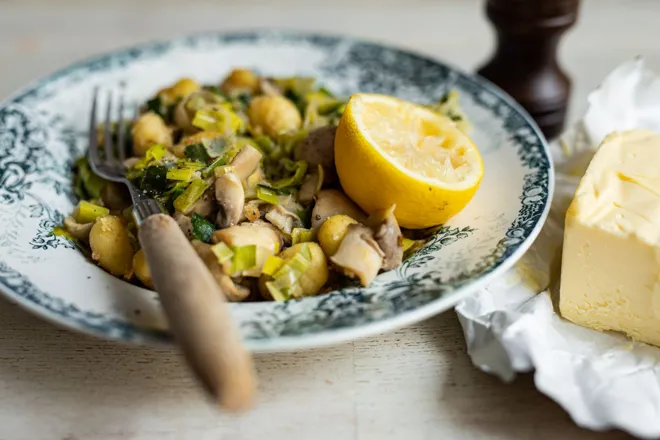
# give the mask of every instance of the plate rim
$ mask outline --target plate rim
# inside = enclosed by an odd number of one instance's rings
[[[388,318],[347,328],[326,329],[317,333],[292,336],[285,335],[274,338],[246,340],[245,345],[248,350],[254,353],[285,352],[331,346],[396,330],[449,310],[471,293],[482,288],[515,265],[537,238],[547,219],[555,192],[555,168],[547,140],[536,123],[522,106],[499,87],[487,79],[464,70],[424,52],[387,42],[337,33],[271,28],[244,28],[235,30],[219,31],[209,30],[193,33],[176,35],[169,38],[148,40],[89,55],[35,79],[11,93],[0,101],[0,110],[12,104],[20,97],[76,70],[101,60],[119,56],[133,50],[141,51],[182,41],[213,37],[235,37],[246,36],[298,38],[303,40],[317,37],[332,38],[353,43],[373,45],[411,55],[426,61],[443,66],[450,70],[469,78],[507,104],[522,118],[540,143],[541,149],[548,161],[547,195],[543,209],[534,226],[516,249],[495,267],[478,278],[468,282],[452,291],[450,295],[439,298],[419,307]],[[0,295],[32,314],[50,323],[83,335],[126,345],[172,346],[173,342],[168,332],[142,329],[129,338],[80,324],[75,320],[68,318],[26,298],[3,283],[0,289]]]

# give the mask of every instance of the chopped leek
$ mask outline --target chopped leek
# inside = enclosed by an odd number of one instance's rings
[[[209,166],[202,171],[202,177],[207,178],[214,174],[217,167],[218,168],[219,167],[227,164],[225,157],[219,157],[213,161]]]
[[[313,208],[309,207],[305,209],[300,209],[295,211],[296,216],[300,219],[304,227],[311,227],[311,217],[312,209]]]
[[[192,168],[172,168],[167,171],[166,178],[169,180],[188,182],[192,180],[195,176],[197,170]]]
[[[193,236],[197,239],[208,244],[211,240],[212,235],[215,230],[214,225],[203,217],[194,212],[191,218],[192,230]]]
[[[148,193],[158,193],[166,189],[168,185],[167,177],[168,167],[162,165],[148,166],[142,173],[139,186],[144,191]]]
[[[242,246],[233,248],[234,255],[232,262],[232,273],[235,273],[253,268],[256,264],[257,245],[246,245]]]
[[[201,162],[205,163],[209,161],[210,157],[204,145],[200,143],[196,144],[192,144],[185,147],[184,153],[187,158],[192,160]]]
[[[63,237],[71,241],[75,241],[75,239],[65,228],[61,227],[54,227],[52,231],[53,235]]]
[[[293,133],[289,133],[278,136],[278,143],[279,145],[287,155],[290,155],[298,144],[306,138],[309,132],[308,130],[303,129]]]
[[[275,286],[274,282],[266,282],[265,285],[272,297],[275,301],[282,302],[286,301],[291,298],[290,297],[287,292],[285,292],[281,290]]]
[[[184,192],[175,199],[173,205],[176,210],[180,212],[185,212],[193,206],[210,186],[205,180],[197,179],[191,182]]]
[[[167,153],[167,149],[163,145],[159,144],[155,144],[147,150],[144,157],[139,160],[132,168],[139,170],[146,168],[155,162],[161,161]]]
[[[96,205],[86,201],[80,201],[78,205],[74,210],[72,214],[76,222],[80,224],[85,224],[94,222],[96,218],[104,216],[109,215],[109,209],[101,206]]]
[[[302,183],[308,167],[307,162],[303,161],[296,161],[296,168],[295,172],[292,176],[287,178],[281,179],[272,183],[272,188],[279,189],[287,187],[298,186]]]
[[[324,181],[325,177],[325,173],[324,169],[322,165],[318,164],[317,167],[317,181],[314,194],[316,195],[322,188]]]
[[[256,138],[255,137],[255,142],[259,147],[259,148],[267,157],[274,150],[276,146],[272,139],[270,137],[266,136],[261,136]]]
[[[414,246],[416,242],[417,241],[406,238],[403,238],[402,243],[402,248],[405,253],[407,251]]]
[[[222,106],[213,109],[203,109],[196,111],[195,115],[192,122],[192,125],[206,131],[213,131],[225,134],[229,134],[236,133],[244,129],[244,121],[230,109]]]
[[[235,168],[233,166],[229,165],[223,165],[225,166],[220,166],[216,168],[215,167],[214,173],[216,177],[219,177],[223,175],[231,172],[235,172]]]
[[[234,256],[234,251],[227,245],[223,242],[221,242],[211,246],[211,250],[217,258],[219,263],[223,264],[231,260]]]
[[[271,276],[281,268],[285,263],[285,262],[282,258],[272,255],[268,257],[268,258],[264,264],[261,271],[264,274]]]
[[[257,186],[268,190],[278,195],[290,195],[291,193],[290,189],[284,188],[275,188],[271,186],[262,183],[258,183]]]
[[[277,195],[273,190],[265,188],[264,186],[257,186],[256,192],[257,198],[271,204],[277,205],[279,202]]]
[[[84,199],[92,198],[96,199],[100,198],[101,190],[106,183],[106,181],[94,173],[89,165],[86,156],[77,160],[75,164],[76,172],[76,178],[74,184],[74,191],[79,198]]]
[[[293,228],[292,233],[292,244],[294,245],[300,243],[313,241],[313,231],[309,229],[301,228]]]

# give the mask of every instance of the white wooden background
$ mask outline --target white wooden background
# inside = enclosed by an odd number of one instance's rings
[[[508,386],[472,367],[465,350],[462,335],[453,311],[401,331],[335,347],[290,354],[256,356],[260,385],[259,405],[250,413],[239,417],[217,414],[201,397],[176,353],[171,351],[118,346],[59,330],[0,300],[0,440],[167,439],[271,439],[359,440],[468,438],[601,439],[624,438],[621,432],[593,433],[576,428],[562,409],[536,391],[530,374]],[[135,0],[89,1],[61,0],[0,0],[0,98],[26,82],[88,55],[142,41],[205,29],[235,29],[264,26],[337,32],[376,39],[426,52],[470,70],[480,64],[492,50],[492,33],[483,15],[483,1],[473,0],[313,0],[173,1]],[[641,54],[660,70],[660,0],[583,0],[580,24],[563,40],[561,60],[574,79],[572,118],[584,111],[586,95],[616,64]]]

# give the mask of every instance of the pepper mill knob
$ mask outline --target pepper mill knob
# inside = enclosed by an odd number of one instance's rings
[[[571,86],[571,81],[559,66],[557,60],[557,48],[561,35],[576,22],[578,11],[579,0],[487,0],[486,13],[496,30],[497,36],[496,50],[491,60],[477,72],[498,85],[520,103],[533,117],[547,138],[552,138],[558,135],[563,129]]]

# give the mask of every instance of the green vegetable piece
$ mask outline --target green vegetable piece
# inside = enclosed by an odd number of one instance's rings
[[[79,179],[77,192],[81,193],[83,199],[99,199],[101,196],[101,189],[105,186],[106,181],[94,173],[89,165],[86,157],[82,157],[76,161],[77,179]]]
[[[236,247],[233,249],[234,255],[232,262],[232,273],[235,273],[253,268],[256,264],[256,259],[257,245],[246,245],[244,246]]]
[[[271,276],[281,268],[285,263],[283,259],[274,255],[270,255],[262,267],[262,273]]]
[[[313,241],[313,231],[309,229],[301,228],[293,228],[292,233],[292,244],[294,245],[300,243]]]
[[[278,189],[288,187],[298,186],[302,184],[304,178],[308,167],[307,162],[303,161],[297,161],[295,173],[290,177],[278,180],[272,183],[272,188]]]
[[[279,200],[276,193],[274,191],[263,186],[257,186],[256,194],[259,199],[271,204],[276,205],[279,203]]]
[[[258,146],[261,151],[267,156],[277,147],[271,138],[267,136],[260,136],[254,139],[255,142]]]
[[[311,226],[311,220],[312,208],[310,205],[310,207],[306,209],[296,210],[295,213],[301,221],[301,222],[306,228],[310,228]]]
[[[60,236],[65,238],[71,241],[75,242],[75,238],[64,228],[59,226],[54,228],[53,227],[52,234],[56,236]]]
[[[197,170],[193,168],[172,168],[167,171],[166,176],[168,180],[171,180],[187,182],[191,181],[194,177]]]
[[[265,283],[267,289],[275,301],[282,302],[286,301],[290,299],[288,293],[277,287],[274,282],[270,281]]]
[[[207,178],[214,174],[216,168],[223,166],[227,164],[225,157],[220,157],[216,159],[215,159],[209,166],[202,171],[202,176],[203,178]]]
[[[191,208],[209,187],[211,185],[205,181],[200,179],[197,179],[192,181],[185,191],[174,200],[173,205],[176,211],[181,212],[185,212]]]
[[[204,145],[200,143],[196,144],[192,144],[185,147],[184,153],[187,158],[191,160],[206,163],[211,159]]]
[[[149,148],[145,154],[145,156],[136,163],[133,167],[133,169],[141,170],[159,161],[167,154],[167,150],[164,146],[160,144],[156,144]]]
[[[234,253],[230,247],[223,242],[221,242],[211,246],[211,250],[217,258],[219,263],[223,264],[229,261],[234,257]]]
[[[411,239],[403,238],[402,243],[402,248],[404,252],[408,251],[414,244],[415,246],[416,241]]]
[[[72,214],[77,223],[81,224],[85,224],[95,222],[96,218],[104,216],[109,215],[109,209],[86,201],[80,201],[76,208],[74,210]]]
[[[201,109],[196,112],[191,125],[206,131],[215,131],[224,134],[231,134],[236,133],[242,129],[244,125],[244,121],[231,110],[224,107],[219,107],[215,109]]]
[[[141,182],[139,186],[144,191],[151,194],[157,194],[166,190],[168,186],[167,175],[168,167],[160,165],[147,167],[142,174]]]
[[[146,106],[147,110],[155,113],[162,117],[163,119],[168,120],[169,112],[169,108],[163,102],[159,96],[155,96],[155,97],[151,99],[146,102]]]
[[[216,229],[213,224],[201,216],[196,213],[194,213],[191,218],[192,228],[192,233],[195,238],[203,242],[208,243],[211,241],[212,234]]]

